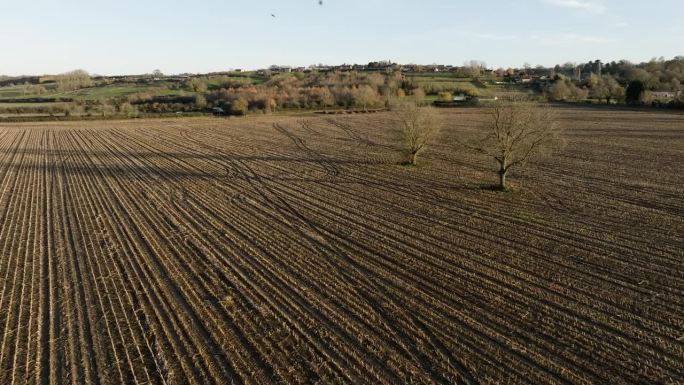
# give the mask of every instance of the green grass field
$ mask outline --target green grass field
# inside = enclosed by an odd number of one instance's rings
[[[116,84],[97,87],[84,88],[79,90],[50,94],[50,97],[61,98],[71,98],[81,100],[100,100],[125,96],[142,92],[150,92],[159,95],[187,95],[194,94],[194,92],[179,90],[173,90],[156,85],[122,84]]]
[[[25,93],[22,86],[4,87],[0,88],[0,99],[14,99],[37,98],[69,98],[85,100],[105,99],[108,98],[128,95],[138,92],[150,91],[155,88],[166,91],[168,90],[157,87],[151,87],[147,85],[111,85],[85,88],[73,91],[61,92],[50,92],[50,89],[54,89],[54,85],[49,84],[44,87],[48,89],[48,92],[39,94],[31,93]]]
[[[49,91],[39,95],[34,93],[28,93],[24,91],[24,86],[20,85],[0,88],[0,99],[48,98],[70,98],[78,100],[101,100],[126,96],[137,93],[148,92],[162,96],[183,96],[196,95],[193,91],[181,89],[171,89],[172,83],[160,82],[152,84],[122,84],[100,85],[73,91],[59,92],[55,92],[55,84],[42,84]],[[229,76],[230,80],[248,85],[255,84],[260,84],[265,81],[263,78],[250,76]],[[209,89],[219,89],[225,79],[217,77],[215,78],[210,78],[207,83]]]
[[[48,94],[37,95],[26,93],[24,93],[24,86],[14,86],[10,87],[4,87],[0,88],[0,99],[14,99],[34,97],[51,97],[49,96],[44,96]]]
[[[238,76],[232,75],[230,76],[211,77],[207,81],[207,85],[209,89],[220,89],[224,82],[226,78],[232,82],[239,83],[245,85],[256,85],[264,83],[267,79],[262,77],[250,76]]]
[[[457,79],[465,81],[469,81],[473,79],[465,77],[459,77],[459,75],[455,73],[445,72],[430,72],[428,73],[407,73],[406,76],[410,78],[421,78],[448,79],[452,80]]]

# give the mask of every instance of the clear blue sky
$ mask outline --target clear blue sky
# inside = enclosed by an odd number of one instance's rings
[[[424,64],[437,63],[462,65],[468,59],[484,60],[490,67],[521,66],[525,63],[549,65],[598,59],[644,61],[654,57],[684,55],[684,0],[526,0],[514,1],[492,0],[324,0],[320,7],[317,0],[265,0],[261,1],[205,0],[186,1],[174,0],[36,0],[26,1],[0,0],[0,73],[10,75],[55,73],[80,68],[99,74],[146,73],[158,68],[166,73],[218,71],[233,68],[261,68],[273,64],[294,65],[360,63],[377,60]]]

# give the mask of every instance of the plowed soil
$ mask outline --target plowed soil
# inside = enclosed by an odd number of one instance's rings
[[[514,193],[497,193],[487,187],[496,180],[495,165],[486,158],[464,152],[456,142],[486,116],[478,109],[443,111],[444,130],[415,167],[400,166],[401,154],[386,113],[350,116],[215,118],[102,122],[0,124],[0,384],[642,384],[672,384],[684,382],[684,114],[564,108],[558,112],[567,140],[562,152],[511,173]]]

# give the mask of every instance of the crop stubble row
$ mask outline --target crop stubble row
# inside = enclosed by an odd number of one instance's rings
[[[424,155],[425,166],[412,171],[396,165],[398,149],[382,116],[327,119],[265,118],[241,120],[185,120],[26,125],[0,128],[1,250],[0,323],[4,328],[0,349],[1,384],[172,383],[494,383],[498,381],[573,384],[651,381],[671,384],[684,377],[684,315],[681,240],[671,235],[682,229],[681,200],[667,183],[654,178],[636,181],[609,174],[600,159],[588,164],[577,160],[595,157],[592,150],[619,151],[632,148],[631,158],[657,156],[625,134],[612,146],[598,129],[593,136],[567,112],[569,143],[566,154],[521,173],[528,181],[521,193],[503,197],[479,188],[477,179],[490,170],[483,159],[454,150],[450,136],[464,134],[458,124],[446,127],[443,139]],[[640,228],[621,226],[620,219],[637,215],[644,225]],[[483,118],[470,112],[457,117],[450,111],[455,122]],[[669,153],[681,154],[681,145],[670,141]],[[605,199],[621,188],[625,192],[614,200]],[[659,169],[664,181],[672,180],[667,169]]]

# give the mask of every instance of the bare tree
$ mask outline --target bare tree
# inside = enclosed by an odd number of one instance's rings
[[[75,90],[92,86],[93,84],[92,80],[90,76],[87,71],[81,70],[75,70],[69,72],[54,76],[54,79],[57,85],[57,88],[59,92]]]
[[[419,87],[412,90],[412,95],[418,105],[422,105],[426,102],[425,101],[426,94],[423,88]]]
[[[468,76],[475,77],[479,77],[483,71],[486,67],[486,63],[482,61],[475,60],[465,61],[463,71]]]
[[[437,132],[439,127],[437,123],[436,114],[432,107],[421,107],[416,100],[409,102],[403,102],[396,105],[393,108],[396,124],[400,130],[403,143],[403,147],[407,155],[407,164],[412,165],[417,165],[417,157],[427,146],[429,141]]]
[[[499,104],[491,108],[489,118],[481,128],[486,132],[484,136],[470,143],[465,143],[466,147],[494,158],[499,166],[499,190],[507,190],[507,173],[513,167],[524,164],[539,155],[559,144],[559,130],[552,111],[548,108],[529,102],[513,101]]]

